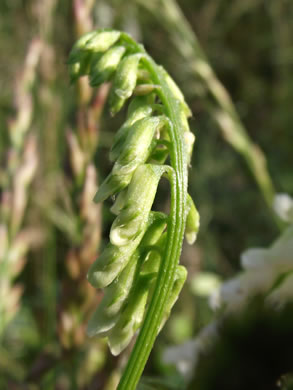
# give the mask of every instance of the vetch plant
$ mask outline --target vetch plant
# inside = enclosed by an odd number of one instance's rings
[[[140,329],[137,340],[119,385],[117,389],[135,389],[159,331],[166,320],[178,296],[186,278],[186,270],[179,263],[185,228],[187,241],[191,244],[195,241],[199,223],[198,213],[187,191],[187,172],[194,141],[194,137],[189,128],[187,119],[190,115],[190,111],[179,88],[165,70],[154,62],[141,45],[136,43],[127,33],[111,30],[97,30],[82,36],[74,46],[69,57],[72,82],[83,75],[88,75],[91,86],[95,87],[107,81],[112,81],[109,99],[110,110],[113,115],[119,112],[129,98],[133,97],[128,107],[126,121],[117,132],[109,157],[114,163],[112,171],[101,185],[95,197],[95,201],[99,202],[115,195],[115,202],[111,210],[116,216],[110,231],[110,241],[102,254],[92,265],[88,273],[88,279],[95,288],[104,288],[104,296],[88,325],[89,336],[107,337],[112,354],[117,355],[128,345],[136,331]],[[163,175],[169,179],[171,190],[171,203],[169,215],[151,210],[160,179]]]

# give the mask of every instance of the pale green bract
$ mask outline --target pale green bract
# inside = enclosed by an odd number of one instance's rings
[[[195,136],[190,132],[187,119],[192,114],[178,86],[163,68],[157,65],[145,51],[142,45],[137,44],[128,34],[111,30],[98,30],[81,37],[74,46],[69,57],[70,72],[72,81],[83,75],[88,75],[91,86],[97,86],[104,82],[112,82],[109,98],[110,112],[115,114],[122,109],[128,99],[133,97],[128,107],[126,120],[116,134],[109,158],[114,164],[112,171],[100,186],[94,200],[99,203],[109,197],[117,197],[111,209],[115,217],[110,232],[110,241],[100,256],[91,266],[88,273],[88,280],[94,287],[104,289],[103,299],[88,323],[88,336],[107,337],[109,347],[115,356],[127,347],[136,332],[141,328],[137,341],[118,388],[120,390],[134,390],[139,379],[156,337],[169,315],[186,279],[187,273],[186,269],[178,264],[186,225],[186,240],[191,244],[195,241],[199,225],[199,215],[191,198],[187,193],[187,170],[190,163]],[[156,194],[159,182],[163,175],[170,180],[171,193],[170,214],[151,211]],[[166,161],[170,161],[170,165],[165,165]]]

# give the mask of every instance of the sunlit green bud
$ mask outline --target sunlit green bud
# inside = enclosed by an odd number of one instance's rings
[[[85,52],[80,55],[80,61],[69,65],[70,79],[71,83],[75,81],[80,77],[84,75],[88,74],[92,55],[93,54]]]
[[[87,276],[88,280],[94,287],[99,288],[103,288],[107,286],[112,283],[114,279],[118,276],[128,263],[131,257],[136,249],[139,245],[143,237],[145,232],[148,228],[154,221],[152,213],[150,213],[150,216],[144,228],[137,237],[129,242],[128,245],[117,247],[109,243],[106,248],[101,255],[91,266],[88,272]]]
[[[85,48],[90,51],[97,52],[103,52],[107,51],[110,47],[116,43],[120,37],[121,33],[120,31],[108,30],[110,31],[104,30],[98,30],[85,44]]]
[[[113,245],[122,246],[126,245],[138,235],[145,227],[149,219],[149,215],[156,193],[159,180],[164,171],[164,167],[147,164],[138,167],[134,173],[127,192],[127,200],[122,210],[113,223],[110,233],[110,240]]]
[[[121,174],[116,174],[112,172],[111,172],[100,186],[94,198],[94,202],[98,203],[103,201],[106,199],[110,196],[114,195],[125,188],[129,183],[131,179],[132,175],[132,173],[126,174],[125,175]]]
[[[72,64],[80,62],[85,50],[86,44],[90,39],[94,37],[98,33],[95,31],[82,35],[74,45],[69,55],[68,62],[68,64]]]
[[[185,235],[187,242],[191,245],[195,242],[199,228],[200,224],[200,216],[190,195],[187,195],[187,206],[189,209],[187,216],[186,222]]]
[[[118,215],[125,205],[125,204],[127,200],[127,189],[125,189],[119,193],[113,205],[110,209],[113,214]]]
[[[179,296],[181,290],[186,280],[187,276],[187,270],[182,266],[180,265],[176,267],[174,284],[173,285],[170,296],[169,296],[164,312],[164,316],[163,318],[160,326],[160,330],[161,330],[168,318],[170,314],[172,308],[176,302]]]
[[[103,298],[97,309],[89,320],[87,332],[90,337],[97,335],[104,336],[107,331],[114,327],[118,319],[119,313],[127,297],[133,282],[138,258],[138,253],[134,252],[128,264],[116,279],[105,289],[105,293]]]
[[[175,98],[176,98],[182,103],[182,107],[185,115],[186,117],[190,117],[192,114],[192,113],[189,107],[185,101],[184,97],[181,91],[175,82],[165,70],[164,71],[165,79],[169,87],[173,93]]]
[[[110,110],[113,115],[120,111],[126,100],[131,96],[136,85],[137,78],[138,66],[140,60],[143,55],[139,53],[128,56],[121,61],[117,70],[109,98]]]
[[[157,90],[157,89],[161,87],[159,85],[151,84],[140,84],[136,86],[134,90],[134,94],[137,96],[142,96],[150,94],[152,92]]]
[[[141,325],[144,316],[151,279],[148,275],[147,277],[141,277],[137,283],[134,289],[129,297],[129,299],[122,312],[117,323],[113,329],[109,332],[108,337],[108,344],[112,354],[115,356],[119,355],[121,351],[125,349],[131,340],[133,336],[137,330]]]
[[[168,217],[167,215],[161,212],[157,212],[151,211],[149,217],[149,226],[145,233],[145,234],[141,242],[140,247],[145,247],[154,245],[157,243],[166,227],[167,223]]]
[[[105,309],[106,301],[104,301],[105,297],[103,299],[95,311],[90,318],[88,322],[87,330],[87,334],[89,337],[98,336],[102,337],[106,337],[108,331],[114,327],[118,320],[119,316],[119,314],[114,315],[112,316],[107,314],[104,309]]]
[[[139,164],[143,164],[148,157],[151,151],[151,146],[154,135],[156,131],[160,131],[161,128],[167,124],[165,116],[156,116],[154,117],[147,117],[142,119],[135,122],[130,131],[125,142],[125,147],[121,153],[115,164],[113,169],[113,173],[117,174],[121,173],[123,174],[127,174],[134,171]]]
[[[128,246],[122,247],[117,247],[109,243],[106,248],[102,253],[98,259],[92,264],[88,272],[87,276],[88,280],[94,287],[99,288],[103,288],[109,285],[118,275],[124,268],[127,264],[129,260],[140,241],[142,237],[138,236],[136,239],[131,242]]]
[[[127,109],[127,119],[129,119],[134,115],[138,115],[134,113],[138,110],[136,109],[143,108],[143,106],[146,110],[146,107],[154,106],[155,101],[156,99],[156,95],[154,94],[149,94],[151,95],[141,96],[133,96],[133,98],[131,100]]]
[[[155,131],[160,129],[167,122],[164,116],[154,117],[144,118],[135,122],[130,131],[125,142],[125,146],[114,166],[112,171],[102,184],[94,198],[94,202],[100,202],[122,190],[128,185],[135,170],[138,166],[146,161],[150,153],[152,140],[154,136]]]
[[[107,304],[105,307],[105,312],[109,315],[115,315],[121,310],[122,306],[126,299],[131,288],[132,287],[139,256],[139,252],[135,251],[126,267],[123,270],[118,277],[106,290],[107,298]]]
[[[124,46],[114,46],[101,56],[97,61],[92,63],[90,71],[90,85],[94,87],[99,85],[109,80],[116,69],[122,57],[126,50]]]
[[[162,256],[163,255],[166,244],[167,239],[167,235],[165,232],[157,241],[157,242],[153,244],[144,260],[144,262],[140,270],[140,275],[153,274],[157,274],[158,272]]]
[[[144,216],[145,218],[137,212],[130,213],[123,210],[117,217],[113,223],[110,234],[110,240],[113,245],[122,246],[128,244],[129,240],[133,239],[140,231],[142,224],[148,216]]]
[[[123,149],[125,142],[130,131],[132,131],[131,126],[137,121],[146,117],[148,117],[152,114],[153,110],[151,105],[146,103],[146,99],[136,98],[131,101],[128,111],[129,111],[128,119],[120,129],[119,129],[114,138],[113,145],[110,152],[110,160],[115,161]],[[134,110],[132,105],[133,101],[135,103]],[[136,100],[141,99],[138,101]]]

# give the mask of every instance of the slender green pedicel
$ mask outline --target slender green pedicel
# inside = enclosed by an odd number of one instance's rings
[[[105,81],[112,81],[110,96],[110,110],[113,115],[120,110],[129,98],[133,96],[128,108],[127,119],[117,133],[110,154],[111,161],[115,162],[112,171],[100,187],[95,197],[95,201],[102,201],[110,196],[117,195],[111,210],[116,216],[110,232],[110,242],[102,254],[92,265],[88,273],[88,280],[95,288],[105,288],[104,298],[88,323],[88,335],[107,337],[112,354],[117,355],[128,345],[135,332],[140,329],[137,340],[117,390],[135,390],[157,335],[167,319],[185,281],[187,272],[183,266],[178,266],[186,224],[186,237],[189,244],[194,242],[199,224],[198,213],[187,191],[187,171],[195,138],[190,132],[187,119],[190,115],[190,111],[179,88],[165,70],[151,59],[142,46],[138,44],[127,34],[109,30],[99,30],[80,38],[73,48],[69,58],[72,81],[84,74],[88,74],[92,85],[98,85]],[[171,203],[169,216],[151,211],[160,178],[164,174],[168,176],[171,186]],[[163,165],[169,155],[171,165]]]

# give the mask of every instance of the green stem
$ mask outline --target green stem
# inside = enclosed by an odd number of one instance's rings
[[[170,153],[171,165],[173,169],[173,174],[171,178],[171,206],[168,226],[166,247],[159,271],[154,292],[141,329],[135,345],[127,365],[119,383],[117,390],[134,390],[139,380],[151,351],[157,335],[164,313],[165,306],[173,285],[176,266],[178,264],[181,252],[185,225],[187,182],[187,166],[186,155],[183,137],[183,132],[178,104],[178,101],[166,82],[165,77],[160,66],[156,65],[154,61],[146,54],[144,60],[154,82],[162,87],[158,94],[166,110],[166,114],[169,118],[172,125],[169,126],[170,146]],[[139,46],[139,51],[144,50]]]

